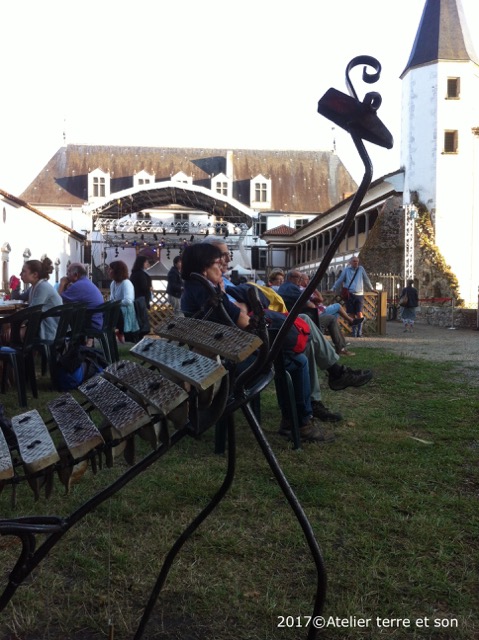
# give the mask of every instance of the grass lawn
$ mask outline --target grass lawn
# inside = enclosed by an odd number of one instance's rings
[[[324,445],[311,444],[296,452],[277,432],[279,416],[273,385],[262,395],[263,424],[274,450],[313,527],[327,563],[329,586],[324,616],[327,626],[319,638],[380,639],[431,638],[441,640],[479,638],[479,508],[478,438],[479,404],[477,389],[460,381],[450,365],[401,358],[379,349],[360,348],[353,367],[374,369],[375,377],[366,387],[334,393],[323,386],[325,404],[344,413],[345,420],[336,427],[337,441]],[[94,640],[108,637],[108,620],[114,624],[115,640],[130,639],[165,552],[182,530],[217,489],[225,473],[225,457],[213,455],[214,434],[212,429],[199,440],[185,439],[154,466],[74,528],[19,590],[0,617],[0,640]],[[311,612],[315,586],[315,570],[299,527],[241,415],[237,419],[238,456],[236,478],[229,495],[181,551],[143,637],[190,640],[257,640],[306,638],[305,621]],[[9,487],[0,496],[0,507],[4,516],[40,513],[62,515],[110,481],[126,463],[119,459],[113,469],[104,469],[94,477],[89,471],[66,498],[58,482],[52,500],[34,503],[27,486],[19,487],[16,511],[11,511]],[[5,577],[19,548],[13,538],[0,538],[0,568]],[[43,391],[40,403],[32,401],[30,406],[42,408],[49,394]],[[11,392],[4,403],[8,414],[18,413],[10,403]]]

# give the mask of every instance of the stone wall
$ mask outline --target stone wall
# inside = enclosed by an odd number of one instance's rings
[[[392,196],[384,204],[373,228],[369,234],[359,256],[362,264],[368,273],[388,273],[403,276],[404,272],[404,213],[401,196]],[[434,242],[434,234],[428,213],[423,206],[418,205],[419,216],[416,222],[415,232],[414,279],[420,298],[444,298],[457,297],[457,279],[446,264]]]
[[[453,326],[457,328],[477,329],[478,315],[478,311],[474,309],[453,308],[444,306],[437,307],[431,306],[421,306],[417,314],[417,322],[421,324],[425,324],[443,327],[449,327]]]

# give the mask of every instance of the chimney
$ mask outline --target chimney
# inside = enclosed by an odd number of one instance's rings
[[[234,154],[232,150],[228,150],[226,153],[226,177],[232,180],[233,182],[234,178]]]

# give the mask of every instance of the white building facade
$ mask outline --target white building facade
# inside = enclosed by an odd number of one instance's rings
[[[458,279],[461,296],[467,304],[477,303],[479,276],[479,67],[477,56],[472,47],[459,0],[427,0],[409,61],[403,74],[401,162],[405,170],[404,205],[417,201],[425,206],[430,213],[435,232],[435,241],[445,259]]]

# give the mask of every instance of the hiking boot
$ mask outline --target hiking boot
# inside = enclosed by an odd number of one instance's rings
[[[352,357],[356,355],[355,353],[345,348],[342,348],[338,353],[339,357],[340,356]]]
[[[302,441],[307,442],[331,442],[335,440],[335,436],[333,434],[324,432],[319,426],[317,420],[313,417],[311,417],[308,422],[300,428],[300,437]]]
[[[348,367],[343,367],[343,372],[338,378],[332,378],[329,375],[329,386],[331,390],[342,390],[348,387],[359,387],[365,385],[372,379],[373,375],[371,371],[367,370],[360,370],[354,371]]]
[[[332,412],[320,401],[312,401],[312,407],[313,417],[314,417],[324,422],[337,422],[343,419],[341,414]]]

